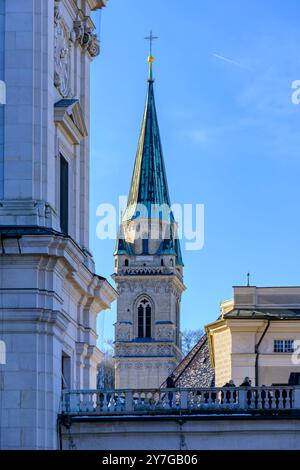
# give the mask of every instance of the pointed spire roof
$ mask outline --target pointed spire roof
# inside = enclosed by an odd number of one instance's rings
[[[133,173],[125,216],[126,221],[142,216],[136,205],[143,205],[146,209],[149,217],[155,217],[154,213],[156,208],[152,206],[164,206],[171,207],[165,167],[156,109],[154,94],[153,61],[152,48],[150,45],[150,55],[148,58],[149,65],[148,90],[140,135],[138,145]],[[175,254],[177,265],[183,265],[179,240],[174,235],[172,228],[170,239],[163,240],[158,254]],[[126,243],[119,233],[119,236],[115,254],[125,253],[130,254],[130,244]],[[168,220],[171,224],[175,223],[173,212],[170,210],[167,216]],[[151,33],[149,38],[145,38],[151,40],[156,39]]]
[[[154,96],[154,80],[152,74],[152,65],[153,59],[151,55],[148,59],[149,63],[149,67],[148,90],[145,108],[140,135],[131,184],[128,202],[128,206],[139,204],[144,204],[149,211],[152,204],[165,204],[170,206],[170,200],[168,188],[160,135]]]

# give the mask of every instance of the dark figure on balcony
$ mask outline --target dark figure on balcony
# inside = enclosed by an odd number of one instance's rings
[[[227,390],[225,394],[226,399],[226,403],[230,403],[232,397],[234,404],[236,401],[236,391],[232,392],[229,390]],[[233,380],[230,380],[224,384],[224,387],[231,387],[235,388],[236,387]],[[221,403],[223,403],[224,397],[224,392],[222,392],[221,397]]]
[[[250,387],[251,385],[251,379],[248,378],[250,377],[245,377],[244,381],[243,382],[240,386],[243,387]]]
[[[167,378],[166,383],[168,389],[172,389],[175,388],[175,378],[174,374],[172,374]],[[173,396],[173,392],[169,391],[168,394],[169,404],[170,408],[172,408]]]
[[[250,377],[245,377],[244,381],[243,382],[240,386],[243,387],[251,387],[251,379],[248,378]],[[248,406],[251,406],[252,394],[252,393],[249,389],[247,392],[247,402]]]

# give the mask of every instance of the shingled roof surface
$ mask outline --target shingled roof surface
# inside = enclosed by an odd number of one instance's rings
[[[205,334],[177,367],[174,371],[176,387],[189,388],[197,388],[213,386],[214,384],[214,370],[211,364],[208,346],[207,336]]]

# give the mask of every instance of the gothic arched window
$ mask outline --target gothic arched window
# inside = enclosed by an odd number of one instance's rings
[[[138,338],[151,338],[151,316],[152,312],[151,305],[148,299],[142,299],[138,304],[138,309],[137,307],[138,315]]]
[[[128,267],[129,266],[129,262],[128,259],[125,259],[124,265],[126,266],[124,267]]]

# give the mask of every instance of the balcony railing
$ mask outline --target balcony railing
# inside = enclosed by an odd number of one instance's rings
[[[63,392],[61,407],[61,414],[78,415],[121,415],[162,414],[203,413],[210,413],[215,412],[219,413],[252,412],[285,412],[296,409],[300,410],[300,387],[284,386],[265,386],[261,387],[232,387],[185,389],[126,390],[93,390],[67,391]]]

